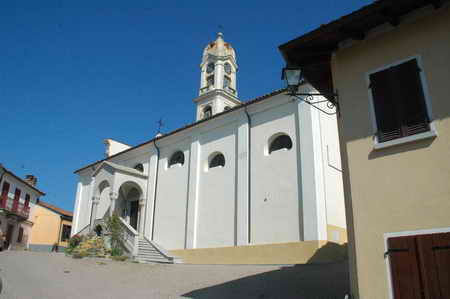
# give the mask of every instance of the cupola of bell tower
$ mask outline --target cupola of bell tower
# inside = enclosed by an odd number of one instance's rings
[[[237,97],[236,73],[238,69],[235,51],[230,44],[224,41],[222,33],[218,33],[216,40],[208,44],[203,51],[202,61],[200,65],[201,74],[200,83],[199,97],[193,100],[197,103],[197,120],[204,119],[240,104],[241,104]]]

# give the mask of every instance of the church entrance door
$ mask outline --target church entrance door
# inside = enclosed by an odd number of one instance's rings
[[[137,200],[133,201],[131,201],[130,208],[130,224],[137,232],[138,219],[139,201]]]

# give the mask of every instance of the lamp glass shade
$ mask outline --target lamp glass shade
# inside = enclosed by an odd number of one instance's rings
[[[302,75],[301,70],[298,68],[286,68],[283,70],[284,76],[283,76],[287,83],[289,87],[292,87],[297,86],[300,84]]]

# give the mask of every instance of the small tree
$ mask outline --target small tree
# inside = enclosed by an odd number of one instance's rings
[[[123,232],[123,230],[121,222],[119,216],[115,213],[113,213],[113,215],[107,219],[106,223],[106,227],[110,235],[111,249],[112,252],[122,252]]]

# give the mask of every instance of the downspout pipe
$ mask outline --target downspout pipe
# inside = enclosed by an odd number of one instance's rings
[[[248,138],[247,143],[247,206],[248,212],[247,210],[248,215],[247,226],[247,235],[248,233],[247,240],[248,244],[252,243],[251,242],[251,229],[250,225],[251,221],[250,216],[251,218],[251,179],[250,181],[251,175],[251,153],[250,155],[251,147],[251,124],[252,126],[251,118],[249,114],[247,109],[247,105],[245,106],[244,107],[244,112],[247,118],[247,125],[248,123],[247,134]]]
[[[156,163],[154,179],[153,198],[152,217],[152,225],[151,238],[150,238],[153,242],[154,232],[155,219],[156,201],[157,192],[158,180],[159,167],[160,153],[160,148],[157,146],[156,141],[155,139],[153,142],[153,143],[157,152],[157,159]]]

